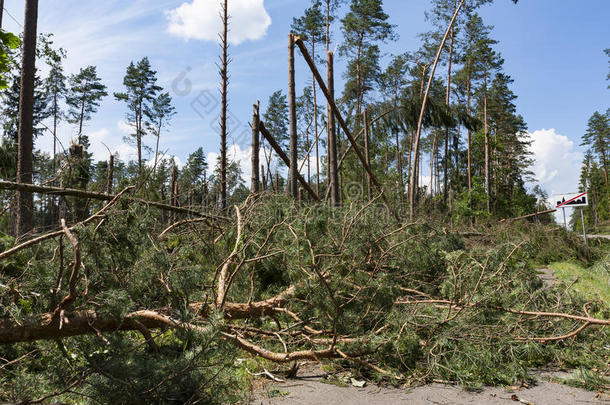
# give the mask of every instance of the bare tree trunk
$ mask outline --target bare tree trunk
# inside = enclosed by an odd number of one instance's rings
[[[468,191],[471,192],[472,190],[472,172],[471,149],[471,130],[469,127],[467,130],[467,162],[468,184]],[[467,63],[467,115],[470,116],[471,112],[471,60],[469,59]]]
[[[138,157],[138,175],[140,180],[143,180],[143,175],[142,152],[142,111],[143,113],[142,104],[142,100],[140,100],[136,114],[137,149]],[[80,132],[79,134],[79,144],[80,142]]]
[[[260,167],[261,173],[261,177],[262,181],[261,185],[262,191],[266,191],[267,186],[266,188],[267,183],[266,180],[265,167],[263,163]]]
[[[0,0],[0,30],[2,27],[2,20],[4,8],[4,0]]]
[[[317,98],[317,86],[315,81],[315,77],[312,72],[313,101],[314,122],[315,142],[316,166],[316,193],[320,196],[320,191],[319,187],[320,183],[320,175],[319,152],[319,136],[318,121]],[[315,42],[313,34],[312,37],[312,57],[315,61]]]
[[[228,80],[228,26],[229,22],[228,9],[228,0],[224,0],[222,7],[222,18],[223,30],[221,47],[222,45],[221,78],[221,111],[220,134],[221,138],[220,153],[220,187],[221,209],[224,210],[227,208],[227,102]]]
[[[331,207],[339,207],[339,191],[338,184],[337,161],[337,147],[336,136],[335,117],[330,104],[328,102],[327,117],[327,133],[328,141],[327,150],[328,156],[327,160],[328,170],[328,174],[331,192]],[[327,78],[328,90],[333,101],[335,96],[334,83],[334,53],[329,51],[327,54]]]
[[[178,206],[177,205],[177,169],[175,163],[172,167],[170,182],[170,205],[174,207]],[[170,223],[176,222],[175,221],[175,214],[173,213],[171,214],[170,215]]]
[[[485,143],[485,186],[487,210],[489,214],[491,211],[491,190],[490,167],[490,146],[489,131],[487,111],[487,76],[485,76],[484,81],[484,121]]]
[[[444,173],[443,196],[443,200],[446,204],[447,201],[449,184],[448,177],[449,149],[449,137],[450,131],[447,125],[446,132],[445,140],[444,161]],[[448,62],[447,84],[446,95],[446,106],[449,108],[450,104],[451,74],[452,70],[453,45],[454,39],[454,28],[452,25],[451,29],[449,49]],[[458,6],[457,5],[457,0],[454,0],[454,7]]]
[[[17,181],[21,183],[32,183],[33,160],[33,116],[36,46],[38,9],[38,0],[26,0],[25,7],[21,79],[21,88],[19,108],[18,149],[17,174]],[[19,237],[31,231],[33,226],[32,220],[33,202],[33,197],[31,193],[18,191],[17,195],[16,226],[16,236]]]
[[[453,15],[448,27],[437,50],[437,53],[432,68],[422,103],[417,129],[414,146],[415,154],[415,165],[417,164],[420,139],[424,116],[426,108],[426,104],[434,76],[435,71],[447,38],[459,12],[465,1],[466,0],[461,0]],[[410,219],[412,220],[415,213],[416,193],[417,181],[413,181],[411,185],[410,194]]]
[[[56,186],[56,180],[57,172],[56,174],[57,158],[57,137],[58,115],[58,104],[57,93],[55,90],[53,97],[53,152],[52,175],[54,178],[51,185]],[[51,219],[50,224],[55,224],[58,219],[56,213],[57,198],[53,195],[51,198],[51,212],[50,210]],[[3,4],[0,4],[0,19],[1,21],[2,8]],[[3,0],[0,0],[0,3],[3,3]]]
[[[370,167],[371,162],[370,157],[370,139],[368,117],[368,112],[365,107],[363,114],[364,134],[365,152],[365,156],[367,163]],[[367,195],[369,202],[372,198],[372,193],[371,178],[367,172],[366,177],[366,185]]]
[[[298,187],[297,180],[298,166],[297,143],[297,129],[296,106],[295,72],[295,60],[294,55],[295,41],[294,34],[289,34],[288,41],[288,48],[289,80],[288,84],[289,90],[289,109],[290,143],[290,149],[289,184],[287,189],[289,194],[296,200],[298,197]]]
[[[260,152],[259,124],[260,120],[259,115],[259,103],[253,105],[252,132],[252,167],[251,190],[252,193],[257,193],[260,191],[259,178],[259,150]]]
[[[107,175],[106,194],[112,194],[113,180],[114,159],[114,155],[110,154]]]

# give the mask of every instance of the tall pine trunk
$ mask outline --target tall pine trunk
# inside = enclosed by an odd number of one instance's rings
[[[38,5],[38,0],[26,0],[25,9],[21,78],[21,87],[19,107],[18,150],[17,173],[17,180],[21,183],[32,183],[33,160],[33,114],[36,48]],[[16,195],[17,199],[16,222],[16,236],[19,237],[31,231],[33,226],[32,220],[33,202],[33,197],[31,193],[17,191]]]
[[[220,188],[221,209],[224,210],[227,208],[227,102],[228,80],[228,26],[229,22],[228,11],[228,0],[224,0],[222,7],[222,22],[223,26],[222,41],[221,82],[221,109],[220,134],[221,138],[220,153]]]
[[[251,193],[257,193],[260,191],[259,180],[259,152],[260,148],[259,135],[259,125],[260,121],[259,114],[259,103],[253,105],[252,132],[252,166],[251,189]]]
[[[289,124],[290,140],[289,151],[290,155],[289,180],[287,191],[295,200],[298,198],[298,184],[297,180],[298,174],[297,136],[296,100],[295,71],[295,58],[294,54],[295,44],[294,34],[289,34],[288,47],[289,79],[288,84]]]
[[[335,121],[335,117],[329,102],[327,110],[328,114],[327,124],[328,150],[328,156],[327,161],[330,192],[331,206],[336,207],[340,205],[340,200],[338,182],[337,153],[337,145]],[[327,54],[327,84],[330,97],[334,100],[335,98],[334,83],[334,56],[332,52],[328,51]]]
[[[487,75],[485,75],[484,82],[484,124],[485,146],[485,166],[484,170],[485,182],[486,200],[487,210],[489,214],[491,211],[491,189],[490,166],[490,143],[487,110]]]
[[[471,129],[467,127],[467,164],[468,186],[468,191],[471,192],[472,190],[472,171],[471,148]],[[467,64],[467,81],[466,85],[467,97],[467,115],[470,116],[471,112],[471,60],[469,57]]]
[[[449,186],[448,175],[449,151],[449,137],[450,131],[448,125],[446,129],[445,139],[444,162],[444,173],[443,196],[443,200],[446,204],[447,201],[448,191]],[[450,39],[448,61],[447,85],[446,94],[446,106],[449,108],[450,104],[451,74],[452,70],[453,45],[454,39],[454,27],[451,28]],[[455,6],[457,6],[457,0],[455,2]]]

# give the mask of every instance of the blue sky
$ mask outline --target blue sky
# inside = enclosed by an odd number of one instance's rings
[[[158,72],[159,84],[172,93],[178,113],[161,141],[161,149],[183,161],[190,152],[201,145],[214,161],[219,141],[212,125],[217,118],[218,80],[216,64],[220,49],[214,39],[218,0],[80,0],[40,0],[39,32],[54,32],[57,44],[68,50],[67,71],[72,74],[85,65],[97,65],[99,73],[110,92],[121,90],[122,77],[129,62],[147,55]],[[524,117],[535,141],[533,149],[537,160],[533,170],[549,194],[572,191],[577,188],[578,172],[583,150],[578,146],[588,118],[595,110],[605,111],[610,106],[606,78],[609,63],[602,49],[610,47],[610,2],[603,0],[576,2],[565,0],[522,0],[516,6],[510,0],[498,0],[480,10],[486,24],[495,26],[492,33],[505,60],[505,71],[513,77],[518,110]],[[232,30],[238,43],[231,45],[230,109],[233,121],[230,143],[237,143],[231,149],[234,159],[240,159],[247,179],[249,170],[247,123],[251,118],[252,104],[259,98],[263,105],[272,92],[286,87],[286,38],[292,18],[299,15],[310,4],[309,0],[230,0],[238,9]],[[387,55],[416,50],[419,44],[417,34],[430,29],[423,12],[430,6],[428,0],[385,0],[384,5],[400,39],[381,48]],[[133,151],[121,141],[126,129],[123,119],[126,108],[109,96],[105,99],[99,112],[86,126],[96,158],[104,158],[107,153],[104,144],[128,159]],[[23,15],[23,0],[5,0],[5,8],[10,15],[4,18],[6,30],[18,31]],[[301,89],[309,78],[305,65],[301,63],[296,69]],[[63,126],[60,133],[65,146],[73,134],[73,128]],[[52,140],[48,136],[38,140],[37,146],[48,151]],[[339,30],[335,27],[335,45],[341,41]],[[338,73],[343,71],[344,62],[339,60]],[[172,21],[184,24],[171,28]]]

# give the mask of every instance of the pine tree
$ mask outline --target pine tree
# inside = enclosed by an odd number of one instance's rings
[[[151,104],[145,106],[145,114],[147,119],[146,126],[151,133],[156,137],[156,143],[154,157],[153,171],[156,170],[158,162],[160,136],[163,128],[169,125],[171,119],[176,113],[175,108],[172,104],[172,99],[168,92],[165,92],[160,94],[153,100]]]
[[[600,159],[601,165],[603,168],[606,185],[608,186],[608,162],[610,150],[610,109],[604,114],[596,111],[589,119],[586,132],[582,137],[582,141],[581,146],[588,146]]]
[[[61,103],[67,94],[66,77],[64,73],[62,62],[66,57],[66,51],[60,47],[57,51],[51,47],[52,43],[48,40],[44,42],[45,46],[45,58],[50,68],[48,75],[45,81],[45,87],[51,104],[49,113],[53,121],[52,127],[53,145],[53,172],[55,172],[56,165],[57,145],[57,128],[59,124],[64,118],[65,115]]]
[[[178,182],[181,189],[183,190],[182,195],[185,200],[186,206],[192,207],[202,200],[202,196],[204,176],[208,166],[203,149],[200,147],[188,156],[186,164],[180,173]]]
[[[228,132],[227,123],[228,83],[229,81],[228,66],[230,62],[228,55],[229,42],[228,38],[229,24],[228,0],[224,0],[221,4],[221,16],[223,31],[220,37],[221,41],[222,55],[220,61],[219,71],[221,80],[221,106],[220,129],[220,190],[221,202],[220,200],[221,209],[224,210],[228,207],[227,202],[227,172],[228,168],[227,153],[227,136]]]
[[[78,143],[81,144],[83,133],[83,126],[85,122],[90,120],[93,114],[97,112],[102,98],[108,95],[106,91],[106,87],[101,81],[97,74],[97,70],[95,66],[89,66],[80,69],[79,73],[71,76],[69,82],[70,86],[68,94],[66,98],[66,102],[69,107],[68,116],[68,121],[73,124],[77,124],[78,128]]]
[[[127,103],[128,111],[126,118],[135,131],[128,140],[135,141],[138,155],[138,175],[141,177],[143,173],[143,163],[142,152],[143,146],[142,139],[146,134],[146,130],[144,120],[145,117],[144,112],[153,102],[157,94],[162,88],[156,84],[157,80],[156,71],[152,70],[149,59],[145,57],[135,64],[132,61],[127,68],[123,83],[126,89],[125,92],[114,93],[114,97],[118,100]]]
[[[352,0],[350,4],[350,11],[342,20],[342,30],[345,40],[340,49],[342,55],[349,59],[348,66],[346,93],[355,104],[356,126],[358,130],[364,97],[367,91],[371,89],[372,84],[378,76],[373,73],[379,72],[378,66],[379,60],[379,49],[375,43],[395,38],[392,25],[386,21],[390,18],[383,10],[383,0]]]

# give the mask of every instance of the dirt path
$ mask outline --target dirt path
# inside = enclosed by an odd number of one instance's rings
[[[469,392],[455,386],[436,384],[407,389],[402,389],[371,386],[360,388],[351,386],[345,387],[330,384],[322,372],[301,372],[303,375],[296,379],[288,380],[283,383],[270,383],[250,404],[255,405],[303,405],[322,404],[327,405],[414,404],[457,404],[505,404],[515,403],[538,405],[597,404],[610,404],[610,396],[567,386],[548,381],[542,374],[537,385],[530,388],[516,388],[512,390],[499,387],[490,387],[478,392]]]
[[[553,274],[553,270],[549,268],[539,268],[538,270],[537,268],[538,276],[542,281],[545,287],[545,288],[549,288],[559,283],[559,279]]]

